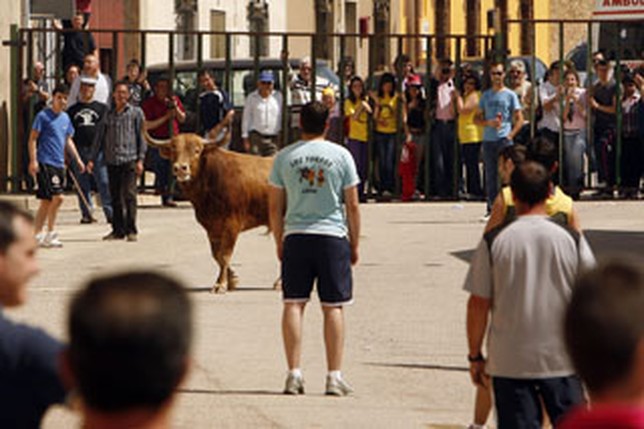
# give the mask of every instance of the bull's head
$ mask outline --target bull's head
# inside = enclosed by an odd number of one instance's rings
[[[205,139],[195,134],[179,134],[170,139],[161,140],[152,138],[147,132],[143,132],[146,140],[150,145],[159,149],[161,156],[171,161],[174,174],[179,182],[187,182],[197,176],[199,167],[199,159],[206,145],[215,144],[215,142]]]

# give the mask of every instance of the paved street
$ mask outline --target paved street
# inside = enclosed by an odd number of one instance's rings
[[[470,422],[474,393],[466,371],[465,314],[466,294],[460,290],[469,258],[480,237],[483,225],[477,221],[485,209],[481,203],[455,203],[367,205],[363,207],[363,233],[360,264],[355,271],[355,304],[346,310],[348,334],[344,373],[357,391],[352,398],[331,398],[323,396],[325,371],[320,311],[315,298],[306,313],[303,365],[307,394],[298,398],[280,395],[286,373],[280,334],[280,296],[271,286],[279,271],[271,237],[262,228],[242,234],[232,261],[241,279],[240,290],[221,296],[208,293],[217,273],[203,231],[194,219],[192,208],[185,202],[179,209],[160,209],[157,198],[145,197],[139,213],[139,243],[103,242],[99,238],[108,232],[105,224],[79,225],[79,214],[71,197],[62,212],[59,229],[64,249],[44,249],[39,254],[43,271],[31,286],[28,305],[17,311],[8,311],[10,317],[34,323],[63,338],[66,311],[71,294],[91,275],[126,268],[153,268],[171,272],[187,283],[196,307],[196,335],[193,370],[179,397],[174,420],[176,428],[338,428],[399,428],[464,426]],[[604,257],[619,251],[644,252],[644,202],[585,202],[578,205],[582,223],[597,254]],[[76,427],[75,416],[61,408],[48,414],[44,429]]]

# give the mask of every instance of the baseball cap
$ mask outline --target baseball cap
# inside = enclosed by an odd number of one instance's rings
[[[87,76],[81,76],[80,81],[81,84],[84,85],[92,85],[92,86],[96,85],[97,81],[97,79]]]
[[[260,72],[258,81],[259,80],[261,82],[269,82],[273,83],[274,81],[274,77],[272,72],[268,70],[266,70],[261,72]]]

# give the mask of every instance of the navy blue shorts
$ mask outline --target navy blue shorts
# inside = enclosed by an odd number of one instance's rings
[[[37,181],[38,187],[36,194],[37,199],[46,200],[51,200],[53,196],[58,195],[63,193],[65,184],[65,169],[45,164],[39,163],[39,170],[37,174]]]
[[[497,411],[498,429],[540,429],[542,425],[542,401],[551,421],[555,427],[568,412],[577,406],[583,404],[584,398],[582,384],[577,376],[569,376],[541,379],[518,379],[498,377],[492,377],[495,404]]]
[[[331,306],[339,306],[350,303],[352,299],[351,249],[347,239],[330,236],[307,234],[293,234],[287,236],[284,241],[281,274],[282,278],[283,298],[285,302],[308,302],[316,278],[318,294],[321,304]]]

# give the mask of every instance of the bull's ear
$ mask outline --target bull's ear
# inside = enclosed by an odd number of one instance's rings
[[[172,148],[167,147],[163,147],[159,148],[160,157],[167,159],[172,159],[172,156],[173,152]]]

